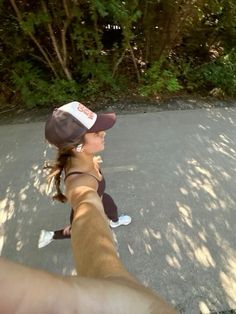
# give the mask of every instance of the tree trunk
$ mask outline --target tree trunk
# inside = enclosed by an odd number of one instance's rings
[[[130,41],[128,44],[129,50],[131,54],[131,55],[134,65],[137,77],[137,81],[140,82],[140,75],[137,63],[135,57],[132,46],[131,47]]]
[[[41,53],[46,61],[46,63],[51,69],[56,78],[58,78],[58,75],[49,57],[43,48],[40,44],[36,37],[35,37],[33,33],[29,32],[28,34],[31,39],[35,44],[38,48]],[[18,8],[15,2],[15,0],[10,0],[12,6],[16,14],[19,24],[23,19],[21,13]]]
[[[56,55],[63,70],[68,80],[72,80],[72,76],[67,66],[67,60],[65,57],[63,60],[63,57],[61,53],[60,52],[58,43],[56,37],[55,37],[53,29],[51,24],[49,21],[48,26],[48,28],[51,40],[52,40],[53,47],[55,51]],[[48,11],[46,5],[44,1],[42,1],[42,6],[45,13],[48,14]],[[64,45],[65,53],[66,55],[65,43],[64,41]],[[64,31],[65,33],[65,30]]]

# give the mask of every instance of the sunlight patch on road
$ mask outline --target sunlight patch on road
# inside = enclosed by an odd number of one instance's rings
[[[209,267],[215,267],[216,265],[216,264],[208,248],[207,247],[202,245],[202,246],[196,248],[194,252],[195,257],[198,262],[203,266],[208,268]]]
[[[131,255],[134,255],[134,251],[132,247],[131,248],[130,244],[128,244],[128,249]]]
[[[173,268],[177,269],[181,269],[181,266],[177,258],[175,257],[171,257],[168,255],[167,254],[166,259],[167,263]]]
[[[205,302],[201,301],[199,303],[199,307],[200,313],[209,314],[210,312],[209,308],[208,307]]]
[[[0,201],[0,256],[4,245],[5,235],[4,228],[4,224],[7,220],[11,219],[14,213],[14,202],[13,200],[9,200],[8,197],[5,197],[4,199]]]
[[[128,171],[132,172],[136,170],[137,170],[137,166],[133,165],[126,165],[124,166],[107,167],[104,167],[102,171],[104,173],[111,173],[124,172]]]
[[[228,274],[224,273],[226,272],[221,271],[219,275],[220,280],[228,299],[229,304],[230,306],[232,301],[233,302],[235,301],[236,289],[236,283],[235,278],[233,278]],[[232,304],[233,306],[233,303]]]
[[[188,225],[188,226],[192,228],[193,227],[192,222],[192,215],[191,208],[185,204],[181,204],[181,203],[177,201],[176,204],[176,205],[179,210],[180,216],[182,221]]]

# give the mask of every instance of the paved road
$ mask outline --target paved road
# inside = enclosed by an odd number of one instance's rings
[[[117,125],[107,133],[107,149],[102,155],[104,160],[103,171],[106,176],[109,193],[113,196],[122,212],[130,214],[133,218],[133,224],[114,230],[121,258],[129,270],[133,273],[144,283],[154,288],[183,313],[207,313],[236,308],[236,131],[236,109],[224,109],[204,109],[181,111],[171,111],[139,114],[119,115]],[[69,218],[69,208],[65,205],[51,202],[45,191],[45,181],[42,175],[42,167],[45,160],[53,157],[54,153],[43,141],[43,122],[23,124],[0,126],[1,141],[0,146],[1,155],[0,164],[1,181],[0,192],[0,218],[2,223],[0,237],[0,251],[1,255],[24,264],[37,267],[58,273],[69,274],[74,273],[70,244],[68,240],[54,242],[39,251],[37,247],[39,233],[42,228],[52,229],[63,226]]]

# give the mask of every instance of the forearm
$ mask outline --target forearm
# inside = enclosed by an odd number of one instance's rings
[[[72,250],[74,255],[76,268],[79,275],[88,277],[99,278],[107,278],[110,276],[121,276],[125,275],[131,279],[132,278],[123,266],[117,254],[112,233],[108,224],[107,217],[105,216],[101,200],[98,196],[96,192],[89,188],[78,200],[78,204],[74,204],[74,219],[72,225]]]
[[[9,261],[2,258],[0,258],[0,313],[3,314],[28,314],[35,313],[33,314],[42,313],[49,314],[53,313],[57,314],[62,313],[73,313],[74,310],[80,307],[80,300],[74,297],[79,295],[79,285],[76,289],[65,277],[55,275],[39,270],[23,266]]]
[[[48,314],[72,313],[87,314],[93,314],[97,313],[108,314],[128,313],[147,314],[155,313],[164,314],[173,314],[175,312],[166,302],[153,292],[145,287],[129,274],[117,256],[113,238],[104,213],[100,198],[96,194],[93,189],[85,189],[83,193],[74,205],[75,214],[72,226],[72,247],[78,274],[88,278],[78,277],[64,277],[50,274],[46,272],[25,267],[5,260],[6,259],[0,258],[0,314],[39,314],[43,313]]]
[[[86,282],[80,280],[80,285],[86,283],[88,289],[82,289],[92,295],[96,295],[98,304],[103,304],[104,295],[106,295],[106,307],[109,309],[114,309],[114,312],[108,311],[108,313],[155,313],[172,314],[176,312],[164,300],[151,290],[145,287],[139,282],[127,271],[118,257],[115,247],[112,234],[100,203],[100,198],[97,198],[92,190],[84,194],[75,208],[75,215],[72,227],[72,247],[77,271],[80,276],[89,277]],[[97,278],[97,281],[89,278]]]
[[[91,314],[119,314],[117,313],[128,314],[132,313],[141,314],[149,314],[153,313],[166,314],[172,314],[176,312],[158,297],[145,291],[133,288],[122,279],[117,280],[113,279],[100,279],[73,277],[63,277],[50,274],[46,272],[22,266],[0,258],[0,314],[43,314],[62,314],[66,313]]]

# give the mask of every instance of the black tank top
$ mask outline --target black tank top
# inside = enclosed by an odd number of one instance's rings
[[[97,180],[98,184],[98,187],[97,192],[100,197],[102,197],[102,194],[103,196],[105,190],[106,184],[104,177],[102,175],[102,180],[100,181],[93,175],[89,173],[83,172],[73,171],[75,172],[71,172],[66,175],[64,181],[70,176],[76,174],[84,174],[89,175],[93,177]],[[100,170],[100,174],[102,174],[101,172]]]

